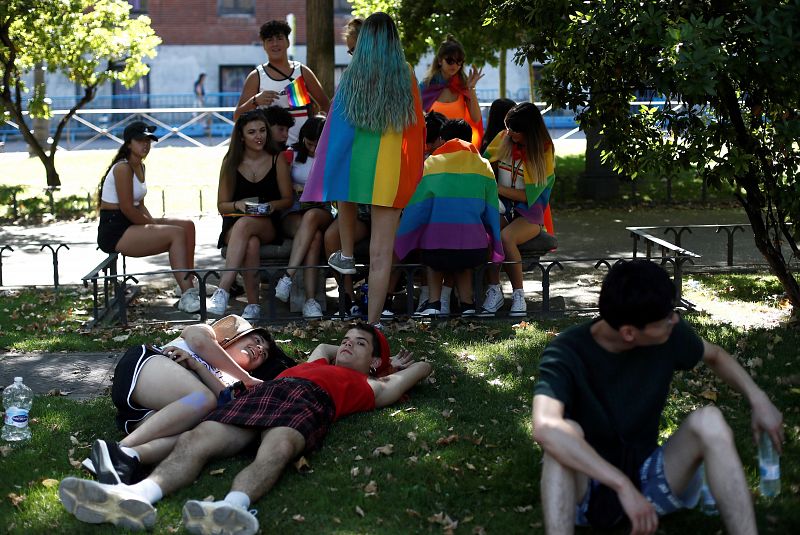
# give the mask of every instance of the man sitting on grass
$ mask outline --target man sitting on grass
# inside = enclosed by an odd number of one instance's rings
[[[203,423],[180,437],[172,453],[158,465],[148,478],[134,485],[110,485],[72,477],[64,478],[59,487],[59,497],[66,509],[82,521],[90,523],[108,523],[134,530],[149,529],[155,524],[156,514],[153,504],[166,495],[192,483],[210,459],[235,455],[260,435],[261,442],[254,461],[235,477],[231,490],[223,501],[209,502],[190,500],[183,507],[183,522],[190,532],[204,534],[252,534],[258,532],[258,520],[248,510],[250,503],[259,499],[275,484],[286,466],[301,454],[317,449],[334,421],[349,414],[384,407],[396,402],[404,393],[431,373],[432,367],[426,362],[412,362],[408,352],[401,352],[393,363],[385,336],[376,328],[361,324],[348,330],[339,347],[322,344],[312,352],[309,361],[282,372],[275,380],[265,382],[249,390],[245,394],[212,412]],[[393,366],[404,369],[383,377]]]
[[[733,534],[757,534],[753,504],[731,430],[719,409],[711,405],[692,412],[663,446],[658,446],[659,424],[675,371],[692,369],[701,359],[718,376],[747,399],[751,407],[753,436],[766,432],[779,452],[783,438],[782,415],[728,352],[700,338],[673,310],[675,289],[663,268],[649,261],[634,261],[615,265],[604,280],[599,299],[600,319],[572,328],[556,337],[543,352],[533,403],[533,435],[544,451],[541,490],[546,533],[551,534],[571,534],[576,524],[608,527],[628,518],[634,535],[656,532],[659,516],[696,505],[702,481],[698,469],[703,462],[710,489],[715,497],[726,529]]]

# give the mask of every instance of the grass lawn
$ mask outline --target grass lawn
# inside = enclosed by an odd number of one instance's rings
[[[570,318],[520,324],[444,322],[430,328],[413,324],[395,325],[388,335],[394,347],[406,346],[434,364],[434,379],[411,390],[410,400],[373,413],[352,416],[335,425],[321,451],[309,457],[310,470],[289,469],[273,491],[255,504],[263,532],[356,534],[455,533],[542,533],[542,517],[538,485],[541,451],[530,439],[531,393],[542,348],[554,334],[581,320]],[[749,433],[749,409],[745,401],[713,378],[702,366],[676,378],[662,421],[662,435],[667,437],[691,409],[713,402],[722,408],[735,432],[738,446],[755,497],[760,533],[796,533],[800,524],[798,472],[800,421],[800,379],[794,365],[800,332],[787,328],[743,331],[733,326],[716,324],[703,315],[688,318],[703,336],[733,352],[785,413],[787,440],[782,466],[783,494],[771,501],[757,496],[756,450]],[[78,522],[62,508],[57,498],[57,483],[63,476],[83,474],[69,462],[83,460],[94,437],[120,438],[113,424],[113,407],[107,397],[82,403],[56,397],[36,397],[33,409],[33,439],[23,447],[3,448],[0,460],[0,518],[8,533],[116,533],[112,526],[90,526]],[[0,348],[55,350],[120,348],[145,339],[165,341],[173,334],[136,331],[123,343],[113,341],[114,331],[80,335],[77,331],[79,313],[87,306],[83,297],[28,293],[0,299]],[[157,533],[171,533],[180,528],[180,509],[187,498],[224,497],[236,472],[248,462],[245,455],[207,465],[196,484],[158,503]],[[342,332],[324,321],[320,327],[285,327],[275,333],[285,348],[300,358],[318,342],[336,340]],[[716,533],[722,529],[719,518],[691,512],[663,519],[659,534]],[[37,315],[39,330],[30,326],[31,315]]]

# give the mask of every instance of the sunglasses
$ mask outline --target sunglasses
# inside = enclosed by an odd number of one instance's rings
[[[351,56],[353,55],[354,51],[354,50],[355,49],[351,48],[347,50],[347,53]]]
[[[464,61],[463,59],[458,59],[451,57],[447,57],[443,59],[447,64],[452,66],[452,65],[456,64],[460,66],[463,65]]]

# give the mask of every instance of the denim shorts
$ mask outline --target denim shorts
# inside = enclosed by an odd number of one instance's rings
[[[690,509],[695,507],[698,502],[702,485],[702,479],[699,468],[695,473],[684,491],[679,495],[674,494],[667,481],[664,471],[664,456],[662,447],[658,447],[642,464],[639,470],[641,492],[654,506],[658,515],[663,516],[682,509]],[[579,526],[590,526],[586,516],[593,489],[597,488],[601,484],[595,480],[590,480],[588,488],[581,503],[576,505],[575,524]]]

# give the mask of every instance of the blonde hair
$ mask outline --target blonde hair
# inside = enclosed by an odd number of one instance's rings
[[[361,28],[364,22],[362,18],[356,17],[349,20],[344,27],[341,36],[345,41],[351,38],[355,41],[357,41]]]

